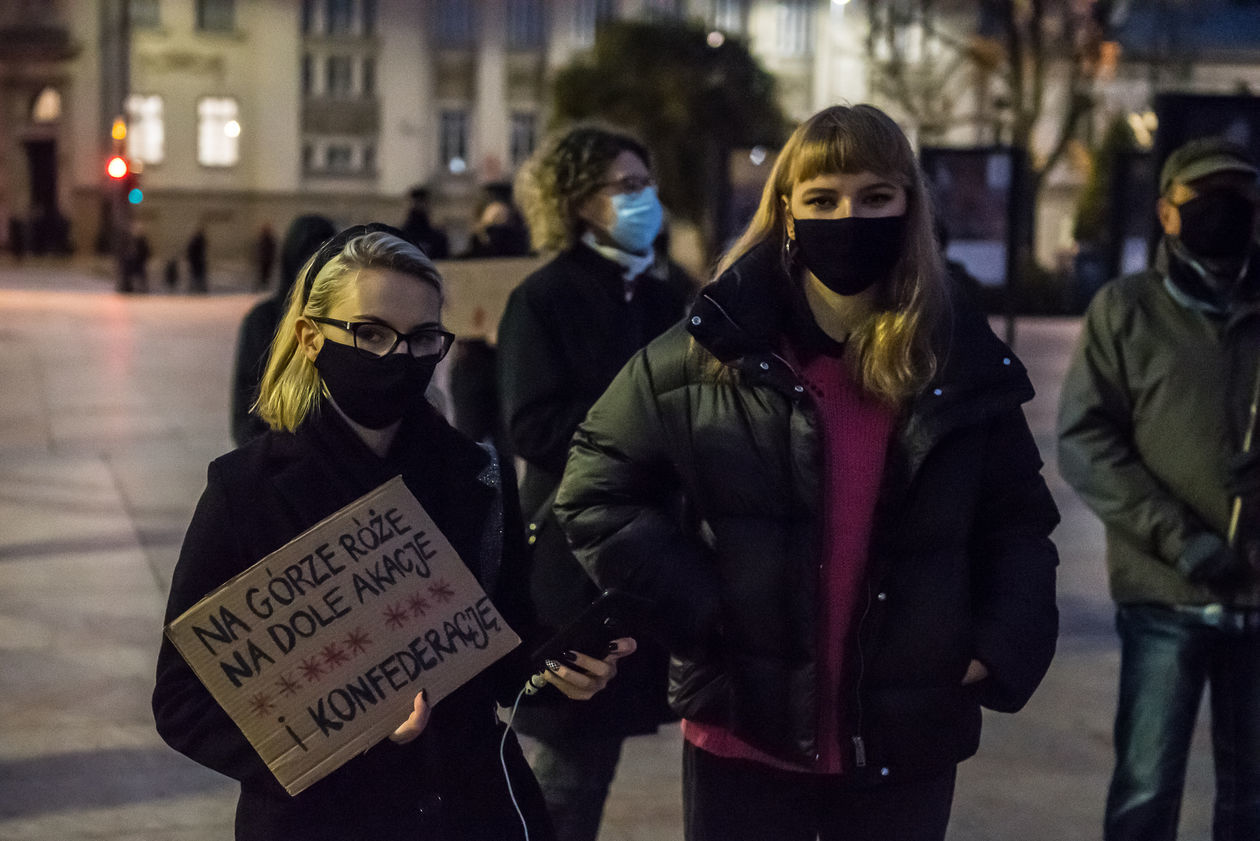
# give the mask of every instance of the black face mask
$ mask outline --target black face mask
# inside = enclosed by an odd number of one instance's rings
[[[314,363],[337,406],[354,422],[371,429],[381,429],[401,419],[408,409],[423,399],[437,363],[436,357],[414,358],[406,353],[392,353],[380,358],[369,356],[351,346],[325,339]]]
[[[1233,190],[1219,189],[1204,192],[1179,206],[1181,228],[1179,237],[1187,249],[1198,256],[1210,259],[1236,259],[1246,255],[1253,236],[1256,206],[1247,197]]]
[[[906,215],[899,216],[795,220],[795,240],[799,248],[801,262],[828,288],[841,295],[855,295],[891,278],[893,269],[902,255],[906,231]]]

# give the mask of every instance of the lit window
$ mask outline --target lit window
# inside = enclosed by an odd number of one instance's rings
[[[464,47],[472,46],[475,42],[475,19],[474,8],[471,0],[436,0],[436,28],[437,44],[441,46]]]
[[[132,27],[140,29],[152,29],[160,26],[160,11],[159,0],[129,0],[129,21]]]
[[[714,0],[713,9],[713,27],[727,33],[742,33],[744,29],[744,0]]]
[[[196,9],[196,28],[201,31],[233,31],[235,27],[235,7],[234,0],[197,0]]]
[[[35,99],[31,111],[31,120],[36,123],[53,123],[60,119],[62,112],[62,98],[60,92],[55,88],[50,86],[44,88]]]
[[[614,0],[578,0],[573,20],[573,37],[577,45],[588,47],[593,44],[596,32],[600,25],[615,18],[616,5]]]
[[[543,45],[545,30],[545,18],[542,0],[507,0],[507,44],[510,49],[535,49]]]
[[[518,112],[511,115],[510,149],[513,166],[519,166],[535,150],[537,131],[537,119],[534,113]]]
[[[352,93],[353,75],[352,62],[350,56],[329,56],[326,61],[325,70],[325,95],[332,97],[346,97]]]
[[[812,29],[813,5],[811,0],[780,0],[776,8],[776,53],[785,56],[802,56],[810,53],[812,45]]]
[[[463,172],[467,167],[468,113],[463,110],[443,110],[440,114],[440,129],[439,150],[442,162],[454,175]]]
[[[239,161],[239,138],[241,127],[238,118],[238,105],[236,99],[221,97],[207,97],[198,101],[198,162],[204,166],[235,166]]]
[[[162,96],[133,94],[127,98],[126,105],[128,122],[127,145],[127,156],[147,164],[160,164],[164,158],[164,117]]]
[[[672,21],[681,18],[682,14],[680,0],[644,0],[644,10],[646,19],[653,21]]]

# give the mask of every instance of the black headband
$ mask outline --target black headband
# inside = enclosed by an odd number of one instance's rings
[[[350,241],[364,235],[379,232],[392,235],[406,242],[411,242],[400,230],[384,223],[373,222],[368,224],[351,226],[339,232],[321,246],[313,258],[303,280],[303,309],[308,302],[314,280],[327,263],[341,252]]]

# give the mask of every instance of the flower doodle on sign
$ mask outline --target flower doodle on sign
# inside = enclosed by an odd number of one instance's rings
[[[284,674],[275,682],[281,694],[287,696],[296,694],[300,688],[300,684],[288,674]]]
[[[355,655],[365,652],[367,647],[371,643],[371,639],[367,632],[363,631],[361,627],[356,627],[354,631],[350,632],[343,643],[350,652]]]
[[[319,680],[322,676],[324,672],[317,656],[312,656],[303,660],[299,668],[303,676],[308,682],[313,683]]]
[[[429,592],[436,602],[443,603],[450,601],[455,595],[453,588],[444,580],[440,580],[428,586]]]
[[[386,607],[383,615],[388,625],[395,628],[400,628],[405,624],[408,617],[408,611],[402,603]]]
[[[322,649],[321,654],[327,667],[330,671],[337,666],[349,659],[349,655],[335,642],[331,642]]]
[[[413,617],[421,617],[425,616],[430,607],[429,603],[425,600],[419,591],[412,595],[408,601],[408,605],[411,611]]]
[[[263,693],[257,693],[249,699],[249,709],[257,716],[264,716],[271,712],[275,707],[270,696]]]

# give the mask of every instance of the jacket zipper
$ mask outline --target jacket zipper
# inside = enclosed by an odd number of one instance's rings
[[[862,734],[862,729],[864,713],[862,706],[862,685],[865,665],[862,638],[862,628],[870,612],[872,601],[870,580],[866,584],[866,598],[864,607],[857,626],[857,674],[854,687],[856,726],[856,734],[851,737],[854,749],[855,768],[865,768],[867,760],[865,746]]]

